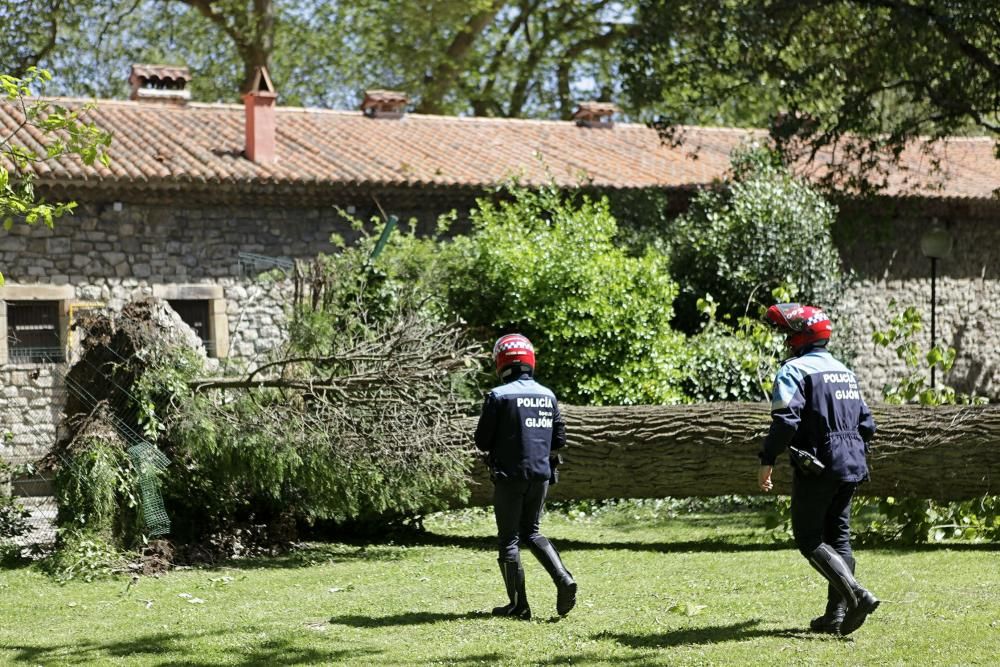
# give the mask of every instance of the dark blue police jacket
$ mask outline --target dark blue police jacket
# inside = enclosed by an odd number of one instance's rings
[[[817,347],[800,356],[787,361],[777,373],[773,389],[771,409],[772,422],[759,457],[763,465],[773,465],[776,458],[788,445],[814,454],[826,467],[823,476],[850,482],[859,482],[868,478],[866,455],[867,444],[875,433],[875,423],[870,410],[863,398],[854,373],[831,355],[825,348]]]
[[[529,373],[523,373],[515,379],[493,389],[486,395],[474,437],[476,447],[490,455],[490,464],[496,480],[548,480],[551,474],[549,458],[551,452],[565,446],[565,424],[555,396],[551,390],[536,382]]]

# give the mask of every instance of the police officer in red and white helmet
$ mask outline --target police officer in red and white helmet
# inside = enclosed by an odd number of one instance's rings
[[[554,546],[539,531],[540,517],[550,481],[554,476],[553,452],[566,445],[565,424],[553,392],[534,380],[535,352],[531,342],[522,334],[508,334],[496,341],[493,352],[496,371],[502,383],[486,395],[475,434],[475,445],[486,453],[494,486],[494,508],[498,532],[499,565],[510,603],[493,609],[493,615],[530,619],[531,612],[526,595],[524,572],[521,562],[519,544],[526,543],[551,577],[557,589],[557,611],[561,616],[570,612],[576,601],[577,584],[562,562]]]
[[[830,340],[832,332],[832,322],[821,309],[811,306],[792,303],[772,305],[765,313],[765,320],[776,329],[786,335],[785,342],[786,347],[793,356],[798,356],[811,347],[825,346]]]
[[[760,453],[759,487],[766,492],[773,488],[772,471],[777,456],[787,448],[793,465],[791,514],[794,539],[799,550],[828,581],[828,599],[825,613],[810,623],[814,631],[847,635],[856,630],[879,605],[879,601],[854,578],[855,562],[850,542],[850,503],[858,485],[868,478],[867,445],[876,432],[873,417],[863,398],[855,374],[832,356],[826,348],[832,333],[832,322],[820,308],[794,303],[772,305],[765,313],[765,320],[785,336],[785,344],[792,356],[782,365],[775,378],[771,406],[771,426]]]

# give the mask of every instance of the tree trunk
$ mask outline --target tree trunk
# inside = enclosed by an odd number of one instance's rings
[[[767,404],[715,403],[677,406],[562,407],[567,423],[568,446],[564,451],[559,483],[550,489],[551,499],[590,499],[761,494],[757,487],[757,453],[770,423]],[[950,406],[934,407],[877,405],[873,407],[878,428],[869,457],[872,478],[859,489],[863,495],[931,498],[946,501],[1000,493],[1000,406]],[[471,504],[489,503],[491,487],[483,465],[475,469]],[[790,493],[791,472],[785,455],[781,455],[775,468],[776,493]],[[476,421],[470,420],[469,433]]]

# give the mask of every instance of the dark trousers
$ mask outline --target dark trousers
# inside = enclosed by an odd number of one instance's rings
[[[494,498],[494,509],[498,533],[499,560],[515,560],[519,558],[519,544],[521,540],[529,541],[533,538],[540,535],[539,526],[548,486],[548,480],[500,480],[495,483]]]
[[[806,477],[796,471],[793,476],[791,503],[791,515],[793,535],[796,545],[802,554],[807,557],[824,542],[845,559],[851,559],[850,528],[851,501],[857,487],[857,482],[849,482],[823,477]]]

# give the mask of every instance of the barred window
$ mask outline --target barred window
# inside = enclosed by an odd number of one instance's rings
[[[59,363],[65,360],[60,321],[60,301],[37,301],[7,301],[7,336],[8,360],[12,363]]]

